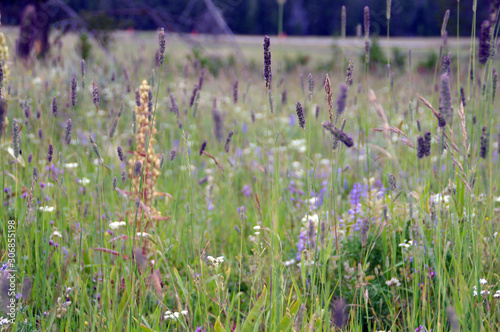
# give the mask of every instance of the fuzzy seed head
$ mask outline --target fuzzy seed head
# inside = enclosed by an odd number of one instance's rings
[[[117,151],[120,161],[123,162],[124,162],[124,156],[123,151],[121,146],[119,146],[117,147]]]
[[[325,129],[329,131],[332,135],[343,143],[349,148],[353,146],[354,144],[352,138],[347,135],[344,131],[335,127],[332,123],[328,122],[323,122],[322,125]]]
[[[482,24],[479,39],[479,50],[478,59],[480,63],[480,64],[485,65],[492,54],[491,53],[491,26],[489,21],[485,20]]]
[[[487,129],[486,125],[482,130],[481,142],[480,151],[480,156],[482,159],[486,159],[488,154],[489,148],[489,134],[487,130]]]
[[[137,107],[140,107],[141,106],[141,102],[140,93],[139,89],[136,89],[135,92],[135,102]]]
[[[345,38],[346,36],[346,26],[347,22],[346,11],[346,7],[344,6],[342,6],[341,11],[341,34],[342,38]]]
[[[450,75],[450,65],[451,67],[450,60],[450,56],[447,55],[443,57],[442,66],[442,73],[448,73],[446,74]]]
[[[84,81],[84,79],[86,72],[86,64],[84,59],[82,59],[80,64],[81,66],[81,73],[82,81]]]
[[[444,37],[446,33],[447,26],[450,15],[450,9],[446,10],[445,15],[443,19],[441,31],[441,36]]]
[[[193,107],[196,97],[198,93],[198,85],[195,85],[191,96],[189,105],[191,109]]]
[[[340,88],[340,90],[337,101],[337,106],[336,117],[337,119],[342,115],[345,110],[347,97],[347,85],[343,84],[341,84],[339,88]]]
[[[65,131],[65,141],[67,145],[69,145],[71,141],[72,135],[72,120],[70,119],[69,118],[66,124]]]
[[[206,149],[207,145],[207,140],[205,139],[202,143],[200,148],[199,155],[201,156]]]
[[[228,133],[228,134],[225,145],[225,152],[228,153],[229,153],[230,148],[230,144],[233,134],[234,134],[232,130]]]
[[[171,109],[174,114],[176,114],[176,117],[179,118],[180,114],[179,108],[176,102],[175,98],[171,92],[169,96],[170,98],[172,107]]]
[[[148,91],[148,111],[151,115],[153,111],[153,95],[151,87]]]
[[[308,85],[309,97],[310,101],[313,95],[314,85],[314,79],[312,74],[310,73],[308,76]]]
[[[12,136],[14,147],[14,153],[16,159],[20,154],[21,148],[21,144],[19,132],[19,123],[15,120],[13,120],[12,127]]]
[[[238,100],[238,80],[236,79],[233,84],[233,100],[234,104],[237,104]]]
[[[439,112],[444,121],[451,126],[453,118],[453,114],[451,102],[450,81],[449,76],[446,72],[441,75],[441,80],[440,101],[441,99],[440,105]],[[440,125],[441,126],[442,122]]]
[[[165,34],[164,28],[161,28],[161,29],[158,36],[159,40],[159,58],[158,56],[159,63],[161,66],[164,62],[165,58],[165,51],[166,47]]]
[[[160,156],[159,161],[160,159],[160,169],[163,168],[165,161],[165,155],[163,152]]]
[[[395,176],[393,174],[389,174],[388,177],[388,185],[390,190],[394,190],[393,191],[397,189],[397,184]]]
[[[368,6],[365,6],[364,9],[364,23],[365,39],[368,40],[370,32],[370,10]]]
[[[198,90],[201,91],[202,89],[203,84],[204,80],[205,71],[203,67],[200,72],[198,86]]]
[[[97,109],[99,107],[100,99],[99,91],[97,86],[93,83],[93,95],[92,93],[93,98],[93,102]]]
[[[142,165],[140,161],[136,161],[136,163],[134,165],[134,174],[136,177],[140,175],[141,171]]]
[[[302,106],[299,101],[298,103],[297,101],[296,107],[296,111],[299,122],[299,126],[303,129],[305,129],[305,119]]]
[[[354,67],[353,60],[351,59],[349,59],[349,62],[346,74],[346,77],[345,82],[349,88],[352,85],[353,81],[353,71]]]
[[[49,144],[48,151],[47,159],[49,163],[51,163],[53,158],[53,145],[51,144]]]
[[[75,76],[73,74],[71,81],[71,98],[73,108],[76,104],[77,98],[77,81]]]
[[[270,89],[271,87],[272,74],[271,69],[271,59],[270,44],[270,40],[269,36],[266,35],[264,38],[264,42],[263,46],[264,50],[264,76],[267,88]]]
[[[58,108],[57,103],[57,98],[55,97],[54,96],[52,104],[52,108],[53,116],[56,117],[57,115]]]

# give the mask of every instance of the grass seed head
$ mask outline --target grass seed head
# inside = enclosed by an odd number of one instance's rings
[[[53,158],[53,145],[51,144],[49,144],[48,151],[47,159],[49,163],[51,163]]]
[[[482,159],[486,159],[488,154],[489,148],[489,134],[487,130],[487,126],[483,127],[482,132],[480,148],[480,156]]]
[[[99,107],[100,99],[99,91],[97,86],[96,86],[93,81],[93,93],[92,91],[93,102],[97,109]]]
[[[72,120],[70,119],[69,118],[66,124],[65,131],[65,141],[67,145],[69,145],[71,141],[72,135]]]
[[[490,41],[491,37],[491,26],[489,21],[486,20],[482,22],[479,39],[479,50],[478,59],[480,64],[485,65],[491,55],[491,45]]]
[[[370,10],[368,6],[365,6],[364,9],[364,23],[365,39],[368,40],[370,33]]]
[[[57,115],[58,109],[57,102],[57,98],[55,97],[53,98],[52,107],[52,112],[54,117],[58,116]]]
[[[73,108],[76,104],[77,98],[77,81],[75,76],[73,74],[71,81],[71,100]]]
[[[225,152],[228,153],[229,153],[230,148],[230,144],[233,134],[234,134],[232,130],[228,133],[228,134],[225,145]]]
[[[123,151],[121,146],[119,146],[117,147],[117,151],[120,161],[123,162],[124,162],[124,156]]]
[[[165,57],[165,51],[166,47],[165,34],[164,28],[161,28],[161,29],[158,35],[159,43],[159,55],[158,60],[160,65],[162,65],[164,63]]]
[[[199,155],[201,156],[206,149],[207,145],[207,140],[205,139],[202,143],[200,148]]]
[[[237,104],[238,100],[238,80],[236,79],[233,84],[233,100],[234,104]]]
[[[439,113],[440,117],[440,121],[439,126],[443,128],[446,123],[451,126],[453,118],[453,112],[451,103],[450,80],[448,73],[443,73],[441,76],[440,102]],[[442,120],[446,121],[443,124]]]
[[[264,50],[264,76],[266,84],[266,86],[269,90],[271,87],[272,76],[271,67],[271,60],[270,41],[270,37],[266,35],[264,38],[264,42],[263,46]]]

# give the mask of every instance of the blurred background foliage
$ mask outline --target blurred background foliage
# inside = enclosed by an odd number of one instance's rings
[[[18,25],[21,10],[28,4],[35,3],[52,8],[50,17],[52,22],[68,22],[68,16],[64,11],[55,8],[58,3],[64,3],[85,19],[92,25],[96,23],[105,25],[107,29],[111,27],[123,29],[128,28],[149,30],[158,28],[158,21],[154,17],[168,23],[166,29],[180,32],[223,33],[206,7],[206,0],[145,0],[141,1],[125,0],[55,0],[45,1],[1,0],[0,5],[2,16],[2,23],[8,25]],[[343,4],[347,7],[347,36],[356,35],[356,26],[363,21],[363,6],[369,6],[371,11],[371,25],[372,35],[386,35],[386,0],[286,0],[284,6],[284,33],[291,35],[340,35],[340,9]],[[449,36],[457,35],[457,28],[463,36],[470,35],[472,24],[472,0],[460,0],[460,25],[457,27],[457,2],[446,0],[393,0],[390,30],[391,36],[439,36],[444,12],[449,8],[451,12],[448,28]],[[276,34],[278,30],[278,3],[274,0],[211,0],[219,10],[234,34]],[[478,25],[488,17],[489,1],[478,1]]]

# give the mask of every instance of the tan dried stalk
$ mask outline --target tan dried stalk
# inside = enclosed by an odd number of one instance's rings
[[[460,106],[458,112],[459,118],[460,118],[462,137],[462,142],[466,153],[468,154],[469,150],[467,144],[468,136],[467,138],[466,124],[464,111],[464,107],[462,102],[460,102]]]
[[[324,88],[327,95],[328,108],[330,120],[333,124],[333,102],[332,98],[333,94],[331,90],[331,82],[327,73],[326,75]]]
[[[155,185],[160,173],[160,161],[159,154],[154,153],[154,146],[156,142],[154,137],[157,132],[152,114],[148,111],[149,93],[151,88],[146,80],[144,80],[139,88],[140,101],[140,105],[135,107],[135,112],[137,121],[136,142],[136,150],[133,157],[129,161],[129,176],[132,180],[132,192],[131,194],[133,198],[139,198],[141,203],[139,209],[139,216],[142,216],[142,210],[148,219],[161,219],[161,213],[151,206],[153,197],[155,196]],[[141,165],[141,170],[140,174],[135,174],[134,168],[138,161]],[[135,218],[135,208],[134,211],[129,211],[129,215]],[[147,223],[143,230],[146,229]],[[142,188],[141,185],[141,178],[142,180]],[[146,141],[148,137],[149,142]]]

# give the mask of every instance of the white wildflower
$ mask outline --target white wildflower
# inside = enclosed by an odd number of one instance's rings
[[[413,242],[414,241],[409,240],[411,241],[409,241],[405,239],[405,241],[404,242],[399,244],[399,247],[408,248],[412,246]]]
[[[40,211],[45,212],[53,212],[55,209],[55,207],[46,206],[42,206],[38,209],[40,209]]]
[[[304,139],[297,139],[295,140],[291,140],[289,147],[294,149],[301,153],[307,152],[306,151],[306,140]]]
[[[125,221],[116,221],[114,222],[109,223],[109,228],[112,230],[118,229],[119,227],[127,225]]]
[[[90,180],[88,178],[84,177],[82,179],[78,179],[77,182],[82,184],[85,185],[90,183]]]
[[[220,256],[216,258],[215,258],[212,256],[207,256],[207,260],[216,268],[221,264],[224,262],[224,256]]]
[[[490,293],[490,291],[486,290],[481,290],[480,294],[483,295],[489,295]]]
[[[488,283],[486,279],[485,278],[481,278],[479,281],[480,284],[482,285],[486,285]]]
[[[308,223],[311,222],[313,223],[316,228],[319,222],[319,218],[317,214],[313,214],[313,215],[304,216],[301,220],[305,227],[308,227]]]
[[[166,311],[164,316],[165,320],[169,319],[174,320],[177,318],[175,314],[177,314],[178,317],[178,313],[170,311],[169,309],[168,311]]]
[[[78,163],[66,163],[65,162],[64,167],[67,168],[71,169],[76,168],[78,167]]]

